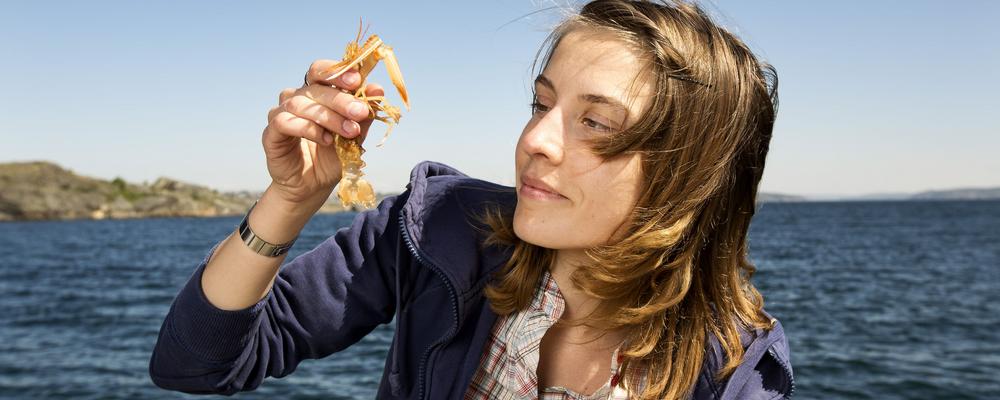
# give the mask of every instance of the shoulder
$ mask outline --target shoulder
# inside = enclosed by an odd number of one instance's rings
[[[461,228],[474,220],[474,216],[480,215],[489,206],[513,207],[516,203],[516,196],[513,188],[474,178],[448,165],[432,161],[419,162],[412,170],[407,188],[409,195],[403,208],[406,222],[417,233],[424,230],[424,225],[431,223],[454,229]]]
[[[765,315],[771,318],[773,325],[768,329],[740,329],[741,343],[744,349],[744,358],[736,369],[725,382],[713,382],[711,377],[725,363],[726,357],[718,338],[710,334],[709,346],[703,374],[698,383],[717,395],[711,398],[729,399],[756,398],[763,396],[772,396],[766,398],[789,398],[794,390],[794,381],[788,342],[781,322],[765,311]]]
[[[504,205],[512,206],[516,200],[514,188],[471,177],[455,168],[439,162],[431,161],[424,161],[419,163],[411,170],[409,182],[406,187],[410,193],[406,208],[408,212],[415,216],[427,212],[432,212],[443,206],[453,206],[462,205],[475,207],[488,203],[498,203]]]
[[[508,249],[481,246],[489,232],[479,219],[487,209],[496,206],[511,209],[516,205],[516,194],[513,188],[482,180],[473,178],[452,167],[438,162],[424,161],[413,167],[407,187],[407,196],[401,212],[402,228],[420,256],[443,272],[461,292],[473,289],[487,274],[503,263],[509,256]]]

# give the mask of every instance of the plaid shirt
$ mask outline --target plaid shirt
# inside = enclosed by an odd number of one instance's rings
[[[539,344],[545,333],[561,316],[565,307],[565,301],[547,269],[543,274],[541,285],[527,308],[516,313],[500,317],[495,324],[491,336],[488,340],[478,368],[464,397],[465,400],[478,400],[483,399],[498,400],[519,399],[568,400],[627,399],[626,389],[620,385],[620,347],[613,352],[611,366],[611,378],[591,395],[583,395],[566,388],[553,386],[539,389],[536,372],[539,359]],[[640,378],[645,375],[645,370],[638,370],[634,376]],[[634,382],[641,382],[641,379],[629,379]]]

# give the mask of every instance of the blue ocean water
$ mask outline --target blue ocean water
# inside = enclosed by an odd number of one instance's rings
[[[1000,399],[1000,241],[1000,201],[913,202],[766,203],[760,208],[751,230],[751,256],[759,269],[753,280],[764,295],[767,309],[782,321],[789,338],[796,379],[796,399]],[[161,324],[174,296],[209,249],[235,227],[239,218],[177,219],[0,223],[0,398],[145,399],[202,398],[157,389],[148,378],[148,359]],[[375,394],[393,327],[384,325],[350,349],[324,359],[304,361],[293,374],[281,379],[268,378],[257,391],[238,394],[236,398],[331,399],[370,399]],[[351,221],[355,214],[317,215],[309,224],[290,256],[306,251]]]

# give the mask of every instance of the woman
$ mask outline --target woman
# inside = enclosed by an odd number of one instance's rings
[[[785,337],[778,322],[763,310],[763,299],[749,281],[756,268],[748,262],[746,238],[776,112],[776,80],[772,67],[759,62],[741,41],[715,25],[696,5],[619,0],[596,0],[556,28],[536,82],[531,116],[515,148],[516,189],[476,180],[440,163],[424,162],[414,168],[406,191],[357,216],[351,226],[279,269],[283,252],[339,182],[341,170],[330,135],[365,136],[370,122],[362,105],[339,89],[356,89],[359,75],[350,72],[329,83],[316,75],[333,61],[316,61],[303,88],[283,91],[262,137],[272,183],[235,232],[212,251],[177,297],[163,325],[150,365],[151,378],[161,387],[188,392],[229,394],[256,388],[265,377],[290,374],[302,359],[326,357],[354,343],[379,324],[397,321],[378,397],[439,399],[778,398],[790,396],[794,386]],[[384,90],[372,83],[365,91],[376,96]]]

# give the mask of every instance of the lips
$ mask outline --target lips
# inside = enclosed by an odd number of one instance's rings
[[[554,197],[564,197],[557,191],[551,186],[540,180],[536,179],[526,176],[522,175],[521,180],[522,184],[532,187],[532,188]]]

